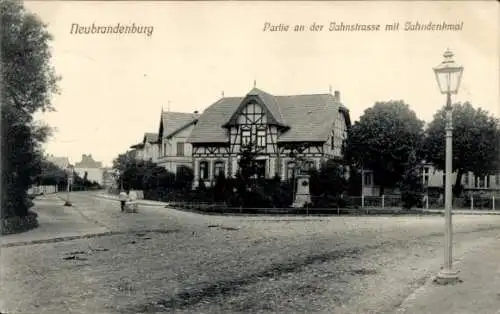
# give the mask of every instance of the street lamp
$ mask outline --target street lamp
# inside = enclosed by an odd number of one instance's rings
[[[445,246],[444,263],[443,268],[436,278],[436,282],[446,284],[458,280],[458,272],[452,270],[452,217],[451,213],[452,209],[452,185],[451,181],[452,173],[452,132],[453,128],[452,123],[452,113],[451,94],[456,94],[458,91],[463,71],[463,67],[457,64],[453,59],[454,55],[448,48],[444,55],[444,60],[437,66],[433,68],[439,88],[442,94],[446,94],[446,107],[445,105],[446,117],[445,127],[446,135],[445,184]]]

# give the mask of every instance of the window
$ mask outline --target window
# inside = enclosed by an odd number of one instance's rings
[[[177,145],[176,155],[179,156],[184,156],[184,143],[182,142],[178,142]]]
[[[266,173],[266,160],[257,160],[256,163],[257,177],[261,178],[265,177]]]
[[[199,165],[199,174],[200,178],[204,180],[208,179],[208,162],[206,161],[201,161]]]
[[[163,151],[162,152],[163,156],[166,156],[167,152],[167,144],[165,143],[163,143]]]
[[[363,176],[364,184],[365,185],[369,186],[372,185],[372,174],[371,172],[367,172],[365,171]]]
[[[463,182],[464,186],[468,186],[469,184],[469,174],[467,173],[465,173],[463,177]]]
[[[241,145],[245,146],[251,143],[251,134],[250,130],[242,130],[241,139]]]
[[[176,176],[179,176],[181,172],[182,166],[183,165],[176,165]]]
[[[500,184],[500,174],[497,174],[495,177],[495,183],[498,187]]]
[[[240,120],[240,123],[259,124],[264,124],[266,123],[265,114],[263,108],[255,102],[250,102],[252,103],[248,103],[241,113],[242,113]]]
[[[489,176],[483,177],[476,176],[475,179],[475,187],[478,188],[488,188],[489,184]]]
[[[218,177],[219,175],[224,174],[225,167],[224,162],[220,161],[216,161],[214,165],[214,177]]]
[[[286,178],[288,179],[292,179],[294,177],[295,167],[295,162],[291,161],[287,163],[287,167]]]
[[[262,148],[264,148],[266,145],[266,130],[262,129],[258,130],[257,131],[257,147]]]
[[[423,185],[427,186],[429,183],[429,177],[430,171],[429,167],[423,167],[423,171],[422,175]]]

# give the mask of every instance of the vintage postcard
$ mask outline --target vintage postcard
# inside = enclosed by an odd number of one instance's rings
[[[500,5],[495,1],[34,1],[0,0],[2,176],[0,313],[396,313],[494,313],[500,310],[500,74]]]

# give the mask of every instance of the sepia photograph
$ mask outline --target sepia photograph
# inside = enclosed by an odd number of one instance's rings
[[[500,314],[500,4],[496,1],[85,1],[0,0],[1,190],[0,231],[0,314],[74,313],[83,314],[194,313],[473,314]]]

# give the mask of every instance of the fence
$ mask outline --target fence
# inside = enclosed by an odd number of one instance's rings
[[[41,186],[33,186],[29,189],[28,190],[28,194],[31,195],[37,195],[46,194],[57,193],[58,191],[58,186],[56,185],[45,185]]]
[[[199,211],[209,213],[230,213],[279,215],[310,214],[316,215],[321,214],[329,215],[334,214],[382,214],[405,213],[421,213],[427,209],[444,209],[444,199],[441,197],[424,197],[416,207],[410,210],[402,210],[402,201],[400,196],[394,195],[388,196],[379,196],[349,197],[343,198],[347,205],[341,208],[254,208],[230,207],[224,202],[219,202],[173,201],[169,202],[170,206],[183,209]],[[495,210],[500,209],[500,197],[496,196],[468,196],[470,197],[453,198],[453,209],[470,210]]]
[[[453,198],[452,203],[452,209],[458,209],[483,210],[500,210],[500,197],[495,195],[485,196],[469,195],[471,196],[457,198]],[[372,196],[350,197],[346,198],[354,205],[363,208],[402,208],[401,196],[390,196]],[[416,207],[423,209],[444,209],[444,197],[426,197],[424,196]]]

